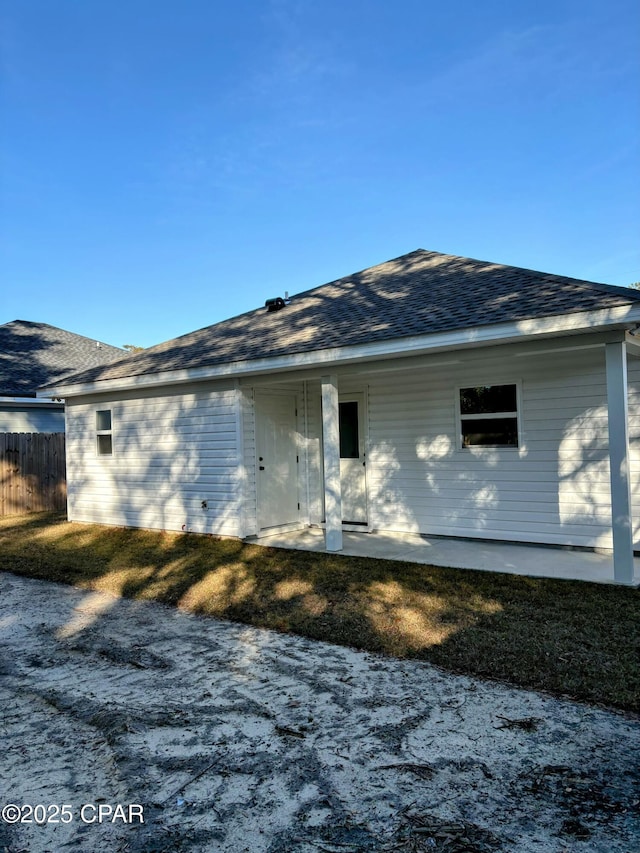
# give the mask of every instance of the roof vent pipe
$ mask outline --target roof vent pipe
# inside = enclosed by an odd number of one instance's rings
[[[278,311],[285,307],[285,300],[280,297],[276,297],[278,298],[266,299],[265,306],[268,312]]]

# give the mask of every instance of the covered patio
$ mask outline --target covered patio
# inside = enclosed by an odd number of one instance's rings
[[[342,555],[412,562],[453,568],[492,571],[536,577],[586,581],[600,583],[614,584],[613,554],[581,549],[519,544],[504,542],[436,537],[405,533],[381,532],[368,533],[343,532]],[[319,527],[311,527],[301,530],[277,533],[257,539],[256,544],[271,547],[326,552],[324,531]],[[633,586],[640,586],[640,558],[635,557]]]

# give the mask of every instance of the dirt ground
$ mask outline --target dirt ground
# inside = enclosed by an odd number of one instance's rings
[[[452,676],[424,663],[406,662],[182,613],[153,603],[139,603],[4,574],[0,576],[0,805],[67,805],[66,811],[37,811],[40,823],[11,823],[30,811],[5,811],[0,827],[0,851],[110,851],[172,851],[242,853],[347,853],[351,851],[509,851],[629,853],[640,848],[640,723],[623,715],[471,678]],[[142,806],[143,824],[127,810],[131,803]]]

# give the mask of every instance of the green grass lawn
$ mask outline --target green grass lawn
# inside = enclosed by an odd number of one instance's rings
[[[640,593],[631,588],[433,567],[418,564],[268,548],[231,539],[69,523],[61,515],[48,513],[0,519],[0,570],[140,599],[149,599],[203,614],[400,657],[427,660],[451,671],[499,679],[511,683],[640,713]]]

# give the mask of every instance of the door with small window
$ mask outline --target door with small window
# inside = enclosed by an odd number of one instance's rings
[[[366,525],[368,521],[367,508],[366,465],[366,417],[364,392],[350,395],[340,395],[339,403],[340,477],[341,475],[342,513],[343,523],[348,524]]]

